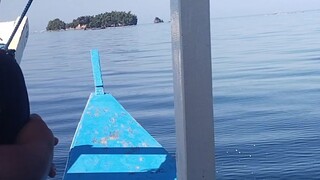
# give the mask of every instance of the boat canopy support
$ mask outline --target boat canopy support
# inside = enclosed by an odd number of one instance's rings
[[[29,9],[33,1],[34,0],[29,0],[20,17],[12,33],[4,47],[5,48],[3,49],[7,51],[16,33],[19,28],[20,25]]]
[[[211,49],[209,0],[171,0],[172,42],[174,77],[174,93],[176,126],[177,146],[177,179],[188,180],[215,179],[214,139],[213,103],[212,84]]]

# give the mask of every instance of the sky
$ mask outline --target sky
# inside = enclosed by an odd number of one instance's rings
[[[77,17],[84,15],[95,15],[101,13],[113,11],[130,11],[138,16],[138,24],[152,23],[155,17],[159,17],[165,21],[170,21],[170,0],[34,0],[32,5],[27,15],[29,19],[31,31],[35,31],[44,30],[47,25],[48,21],[53,19],[58,18],[66,22],[70,22]],[[218,17],[240,16],[258,14],[307,10],[320,9],[320,0],[210,0],[211,18]],[[28,0],[1,0],[0,9],[0,21],[9,20],[15,20],[22,12]]]

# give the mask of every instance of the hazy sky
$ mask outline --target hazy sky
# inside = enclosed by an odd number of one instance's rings
[[[84,15],[94,15],[114,10],[121,11],[130,11],[138,16],[138,23],[152,23],[154,18],[157,16],[166,21],[170,21],[170,0],[34,0],[28,14],[31,30],[44,30],[49,20],[56,18],[59,18],[66,22],[70,22],[77,17]],[[211,6],[211,17],[239,16],[244,15],[267,13],[290,11],[316,9],[320,9],[320,0],[210,0]],[[1,0],[0,9],[0,20],[9,20],[16,19],[21,13],[28,0]]]

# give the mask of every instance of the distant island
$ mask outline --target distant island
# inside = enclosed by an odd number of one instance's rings
[[[154,22],[155,23],[163,23],[164,21],[158,17],[155,17]]]
[[[92,16],[82,16],[75,19],[70,23],[66,23],[61,20],[58,18],[49,21],[47,26],[46,29],[48,31],[56,31],[70,29],[103,29],[109,27],[129,26],[133,25],[137,25],[137,20],[138,22],[137,16],[133,14],[131,14],[130,10],[129,12],[117,11],[113,11],[111,12],[107,12]]]

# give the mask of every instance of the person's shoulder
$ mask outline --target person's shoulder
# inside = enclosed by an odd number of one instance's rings
[[[0,50],[0,64],[17,64],[16,61],[13,56],[8,54],[4,52],[2,51],[4,50]]]

